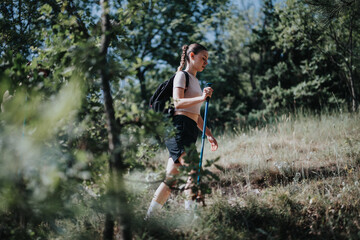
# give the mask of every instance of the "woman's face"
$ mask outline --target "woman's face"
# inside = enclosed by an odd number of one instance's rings
[[[192,61],[194,67],[196,71],[201,72],[202,72],[208,63],[208,52],[206,50],[202,50],[197,54],[196,55],[192,52],[190,53],[190,57]]]

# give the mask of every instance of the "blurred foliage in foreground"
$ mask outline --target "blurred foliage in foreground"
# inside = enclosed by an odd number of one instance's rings
[[[98,1],[46,1],[5,1],[1,3],[0,25],[5,31],[1,35],[0,86],[1,104],[0,127],[0,239],[33,239],[60,238],[68,239],[81,238],[114,238],[105,234],[104,227],[111,226],[117,235],[122,235],[123,219],[132,212],[131,197],[123,188],[122,177],[109,173],[109,160],[112,154],[109,150],[108,123],[104,108],[104,85],[100,80],[105,72],[109,78],[118,133],[121,144],[114,150],[122,159],[123,173],[154,168],[151,159],[162,143],[161,138],[165,132],[172,133],[170,121],[163,116],[148,110],[141,98],[147,95],[144,77],[145,72],[155,69],[154,60],[172,62],[179,54],[161,50],[163,48],[179,48],[182,43],[203,39],[196,26],[216,13],[213,1],[201,5],[200,1],[186,1],[170,4],[166,1],[155,1],[109,2],[110,8],[104,3],[105,14],[110,17],[111,25],[106,32],[111,45],[105,56],[105,65],[99,55],[101,44],[100,18],[94,13],[98,11]],[[76,224],[72,229],[70,223]]]

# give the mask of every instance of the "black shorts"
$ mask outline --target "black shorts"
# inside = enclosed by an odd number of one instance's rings
[[[169,156],[173,159],[174,163],[179,163],[178,159],[185,150],[185,147],[189,147],[191,144],[195,144],[198,136],[199,130],[195,121],[188,117],[183,115],[175,115],[173,118],[173,124],[176,129],[176,133],[174,137],[169,138],[165,140],[165,144],[169,152]]]

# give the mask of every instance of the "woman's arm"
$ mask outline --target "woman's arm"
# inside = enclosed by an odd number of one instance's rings
[[[218,147],[218,144],[216,140],[212,134],[210,129],[207,127],[206,126],[205,136],[206,134],[207,138],[211,145],[211,149],[212,151],[216,151]],[[204,125],[203,118],[200,116],[199,115],[197,125],[200,130],[202,131],[203,129],[203,123]]]
[[[199,114],[197,125],[200,130],[203,131],[203,123],[204,125],[203,120],[203,119]],[[206,128],[205,135],[208,136],[213,136],[210,129],[207,127]]]
[[[191,98],[184,98],[184,95],[185,89],[179,87],[175,87],[173,91],[173,95],[175,108],[187,108],[197,104],[205,101],[207,97],[211,97],[213,90],[212,88],[208,87],[205,88],[204,87],[202,96]]]

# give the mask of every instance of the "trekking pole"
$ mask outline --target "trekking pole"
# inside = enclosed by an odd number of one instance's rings
[[[207,120],[208,108],[210,97],[207,97],[206,102],[204,116],[203,124],[202,139],[201,150],[200,155],[199,166],[197,179],[197,183],[199,186],[200,182],[200,176],[202,164],[202,161],[204,149],[205,138],[206,126]],[[207,83],[207,87],[211,87],[212,83]]]

